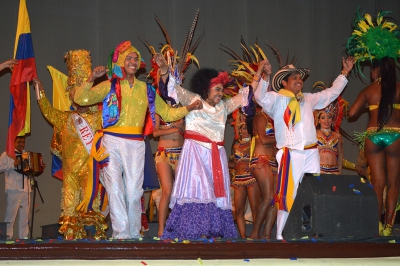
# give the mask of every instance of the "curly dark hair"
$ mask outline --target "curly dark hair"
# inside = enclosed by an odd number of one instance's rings
[[[189,89],[193,92],[200,95],[203,100],[207,100],[209,92],[209,88],[211,80],[212,79],[218,76],[219,72],[217,70],[208,68],[203,68],[199,70],[193,75],[193,76],[190,82]]]

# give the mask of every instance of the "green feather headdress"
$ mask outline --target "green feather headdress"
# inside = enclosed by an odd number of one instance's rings
[[[396,62],[400,55],[400,31],[395,23],[387,21],[385,17],[388,14],[393,12],[387,11],[379,12],[374,22],[370,14],[359,13],[359,7],[356,13],[356,18],[353,24],[354,30],[351,37],[348,39],[346,47],[348,55],[355,57],[356,69],[362,76],[362,71],[359,63],[369,60],[371,62],[374,60],[379,60],[385,57],[393,58]]]

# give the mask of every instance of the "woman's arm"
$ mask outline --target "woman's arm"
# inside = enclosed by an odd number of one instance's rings
[[[269,81],[272,70],[271,64],[269,62],[267,58],[259,63],[257,71],[253,78],[251,85],[253,88],[254,92],[255,92],[260,84],[261,79],[262,79],[266,82],[268,82]]]
[[[176,133],[180,133],[180,132],[179,128],[175,127],[172,128],[162,129],[159,128],[160,124],[160,119],[159,115],[156,114],[155,117],[155,121],[156,121],[155,125],[155,129],[153,132],[153,136],[156,137],[168,135]]]
[[[229,114],[241,106],[247,106],[249,103],[249,98],[248,100],[249,92],[249,87],[245,87],[241,89],[238,94],[231,98],[227,100],[223,100],[223,102],[224,106],[227,111],[227,114]]]
[[[239,144],[237,143],[235,144],[234,145],[232,149],[232,153],[230,157],[229,157],[230,159],[232,155],[233,159],[234,160],[230,160],[229,159],[228,166],[230,169],[235,169],[236,167],[237,161],[235,157],[235,152],[237,149]]]
[[[105,81],[93,87],[93,82],[98,78],[102,76],[106,73],[107,69],[103,66],[97,66],[93,71],[87,80],[81,86],[76,88],[74,98],[74,102],[82,106],[91,105],[97,103],[102,102],[105,96],[109,93],[111,85],[109,81]]]
[[[54,108],[50,103],[48,99],[45,94],[43,85],[39,79],[33,79],[33,82],[35,89],[39,91],[38,94],[40,98],[38,100],[38,104],[41,111],[43,115],[49,122],[50,123],[57,128],[61,129],[65,123],[68,117],[68,112],[64,112]]]
[[[355,101],[351,107],[350,108],[348,113],[349,121],[353,121],[357,120],[360,115],[364,112],[367,107],[367,102],[365,89],[359,93]]]
[[[194,101],[196,99],[200,99],[200,96],[197,94],[187,90],[183,88],[178,84],[176,84],[176,82],[175,78],[171,75],[169,75],[168,88],[168,95],[176,100],[178,104],[180,101],[182,105],[188,105]]]

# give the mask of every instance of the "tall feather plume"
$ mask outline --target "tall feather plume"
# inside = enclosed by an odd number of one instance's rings
[[[149,44],[146,39],[145,39],[140,36],[138,36],[139,40],[144,44],[151,54],[152,55],[156,54],[155,53],[154,47]]]
[[[246,43],[243,37],[242,35],[240,41],[243,53],[243,57],[244,61],[249,62],[249,63],[252,62],[252,56]]]
[[[160,27],[166,39],[167,44],[171,46],[172,46],[170,37],[167,31],[161,21],[157,16],[158,15],[155,15],[155,19],[156,21]]]
[[[236,60],[244,61],[243,60],[243,59],[231,49],[228,47],[224,45],[220,44],[220,46],[224,47],[222,48],[218,48],[221,50],[225,52],[231,56]],[[223,49],[224,48],[226,49]]]
[[[278,60],[279,68],[280,69],[284,67],[284,64],[282,56],[280,52],[276,46],[271,42],[267,40],[266,43],[273,51],[275,56],[276,56],[277,60]]]
[[[190,30],[187,34],[184,44],[184,45],[182,49],[178,67],[179,73],[182,73],[184,68],[187,56],[188,53],[191,45],[194,33],[197,23],[199,15],[199,8],[196,12],[195,17]]]
[[[267,40],[266,43],[273,51],[278,61],[279,65],[279,69],[283,68],[285,65],[294,64],[298,61],[297,60],[296,56],[293,56],[291,60],[289,60],[290,55],[289,52],[286,58],[286,62],[284,63],[282,56],[280,52],[276,46],[271,42]]]
[[[204,28],[200,36],[192,46],[189,51],[192,55],[198,46],[200,42],[201,41],[205,34],[205,31]]]

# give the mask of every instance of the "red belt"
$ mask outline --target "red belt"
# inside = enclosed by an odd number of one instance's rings
[[[190,133],[187,131],[184,136],[185,139],[191,139],[207,143],[211,143],[212,159],[212,172],[214,184],[214,192],[216,197],[224,197],[225,193],[223,175],[222,167],[219,155],[218,145],[223,146],[225,142],[215,142],[206,137],[202,135],[194,134]]]

